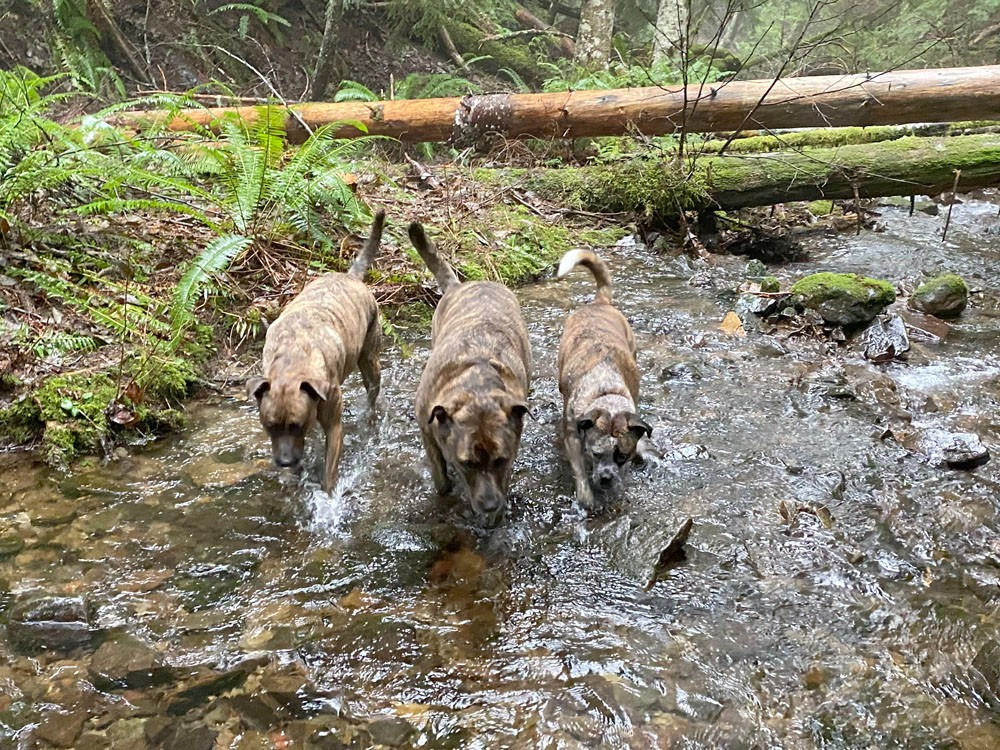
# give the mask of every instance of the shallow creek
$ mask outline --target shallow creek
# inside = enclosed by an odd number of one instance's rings
[[[355,375],[350,384],[342,480],[332,500],[318,492],[318,452],[305,485],[271,467],[265,438],[243,393],[191,407],[189,428],[137,455],[61,477],[9,456],[0,465],[0,526],[11,540],[0,566],[0,625],[29,594],[82,598],[89,627],[72,642],[41,650],[9,626],[0,631],[0,747],[228,748],[410,746],[424,748],[998,748],[1000,743],[1000,227],[995,202],[971,200],[955,208],[947,243],[939,240],[943,219],[883,207],[884,232],[812,237],[809,261],[770,269],[785,282],[815,270],[858,271],[913,287],[924,272],[958,271],[975,291],[970,308],[939,343],[915,340],[907,362],[867,363],[856,348],[779,334],[733,337],[718,329],[746,259],[717,257],[711,263],[661,256],[629,243],[607,252],[616,279],[618,303],[633,324],[641,348],[642,407],[662,456],[634,474],[622,499],[599,518],[587,520],[572,507],[570,478],[555,441],[561,405],[555,379],[555,351],[566,312],[592,295],[593,284],[581,268],[566,283],[546,280],[519,290],[535,349],[534,421],[527,421],[509,517],[487,535],[463,518],[461,505],[434,497],[411,415],[412,395],[428,344],[425,331],[408,333],[409,360],[393,347],[384,354],[383,397],[377,437],[358,426],[365,398]],[[882,433],[906,412],[915,430],[935,428],[977,433],[995,458],[972,473],[939,468]],[[688,515],[694,519],[686,561],[646,590],[653,559]]]

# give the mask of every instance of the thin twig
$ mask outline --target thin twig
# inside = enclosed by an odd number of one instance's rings
[[[946,217],[946,220],[942,236],[942,241],[946,240],[947,233],[949,228],[953,207],[957,199],[957,192],[961,171],[960,169],[956,169],[951,196]]]
[[[247,61],[222,47],[217,45],[199,45],[219,51],[245,66],[259,77],[260,79],[287,111],[310,136],[313,135],[313,130],[289,104],[284,97],[280,94],[266,77],[255,67]]]

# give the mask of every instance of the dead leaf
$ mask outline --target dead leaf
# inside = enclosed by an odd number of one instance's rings
[[[134,427],[140,422],[140,418],[136,412],[120,404],[116,403],[111,408],[109,419],[112,422],[127,429]]]
[[[144,399],[144,395],[142,390],[134,380],[127,385],[124,391],[124,395],[133,403],[138,404],[142,403]]]
[[[719,327],[721,330],[730,335],[735,335],[745,337],[746,333],[743,327],[740,317],[734,312],[730,311],[725,316]]]
[[[684,548],[693,525],[693,518],[689,517],[679,529],[666,547],[660,553],[654,566],[652,575],[645,588],[648,591],[661,578],[663,574],[679,565],[687,559],[686,551]]]

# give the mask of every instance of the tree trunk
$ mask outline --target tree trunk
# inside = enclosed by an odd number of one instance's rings
[[[650,136],[677,133],[685,119],[687,132],[723,132],[742,128],[765,129],[840,126],[861,126],[931,122],[1000,119],[1000,65],[951,69],[900,71],[869,75],[817,76],[784,79],[776,85],[771,79],[688,87],[686,118],[681,115],[685,100],[682,90],[658,87],[537,94],[495,94],[458,98],[370,102],[312,103],[293,105],[298,117],[312,128],[338,122],[337,136],[356,137],[363,134],[384,135],[407,141],[473,141],[492,135],[510,138],[522,136],[570,138],[615,135],[637,132]],[[227,113],[235,113],[250,122],[260,115],[257,107],[182,110],[166,123],[167,129],[178,131],[209,127]],[[162,124],[168,112],[123,112],[108,119],[115,124],[134,128]],[[293,116],[286,117],[288,139],[299,143],[309,134]],[[361,131],[349,121],[361,122],[366,130]]]
[[[952,189],[956,168],[961,170],[959,191],[1000,184],[1000,134],[939,137],[909,137],[891,142],[767,154],[699,158],[691,174],[668,159],[654,161],[639,159],[601,166],[539,170],[497,170],[493,178],[529,189],[584,210],[599,212],[637,212],[654,218],[676,215],[680,210],[713,208],[734,209],[795,201],[854,198],[856,188],[861,198],[901,195],[933,195]]]
[[[666,59],[674,50],[681,52],[686,45],[686,36],[689,10],[689,0],[660,0],[654,31],[652,55],[652,61],[654,66]]]
[[[525,8],[518,6],[515,11],[515,18],[524,29],[534,29],[545,32],[552,32],[554,36],[549,36],[547,40],[560,56],[572,59],[575,53],[575,45],[571,39],[562,35],[550,25],[544,22]]]
[[[342,0],[327,0],[324,22],[324,30],[320,49],[318,54],[314,76],[310,91],[310,98],[315,101],[321,100],[325,97],[327,89],[336,67],[336,61],[337,41],[339,37],[340,22],[342,15]]]
[[[581,65],[593,68],[603,68],[607,66],[610,55],[615,16],[615,0],[584,0],[581,10],[580,21],[577,36],[575,59]]]

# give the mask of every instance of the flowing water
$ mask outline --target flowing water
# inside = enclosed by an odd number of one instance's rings
[[[592,283],[581,269],[566,282],[542,281],[519,291],[536,359],[531,402],[537,420],[527,421],[508,518],[490,534],[475,529],[456,502],[434,497],[411,413],[412,395],[428,345],[425,331],[406,336],[414,354],[384,353],[383,402],[376,436],[361,429],[364,397],[355,376],[350,382],[342,480],[332,500],[317,491],[318,451],[305,484],[270,466],[266,439],[242,393],[190,408],[189,428],[138,455],[60,477],[13,459],[3,464],[0,527],[24,546],[0,561],[0,611],[36,594],[82,598],[90,626],[70,644],[22,642],[10,626],[0,642],[0,748],[62,745],[87,748],[367,747],[375,743],[425,748],[1000,748],[1000,317],[1000,237],[996,203],[980,199],[956,207],[947,243],[940,240],[941,219],[882,208],[886,232],[812,237],[810,260],[771,269],[785,282],[815,270],[859,271],[913,287],[925,272],[957,271],[977,290],[967,311],[940,342],[916,341],[907,361],[870,365],[856,348],[781,334],[732,336],[718,329],[746,259],[668,257],[628,243],[606,252],[617,280],[617,302],[633,324],[641,351],[642,407],[661,457],[635,473],[621,499],[599,518],[586,519],[571,504],[571,480],[555,441],[561,406],[555,378],[555,353],[564,315],[592,295]],[[890,424],[911,432],[935,428],[976,433],[995,457],[972,473],[938,467],[885,434]],[[688,516],[694,519],[686,561],[646,588],[656,555]],[[116,685],[99,678],[114,669],[116,643],[138,655]]]

